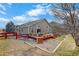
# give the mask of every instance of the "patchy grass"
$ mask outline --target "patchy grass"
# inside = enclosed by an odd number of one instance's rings
[[[76,48],[75,42],[71,35],[69,35],[64,39],[66,39],[60,46],[54,54],[54,55],[63,56],[70,56],[79,55],[79,48],[77,46]]]
[[[0,39],[0,55],[5,55],[6,53],[4,52],[7,52],[9,47],[9,41],[6,39],[7,40],[3,39],[4,40]]]
[[[0,56],[5,56],[5,55],[8,55],[8,54],[11,55],[12,54],[12,55],[18,55],[18,54],[21,54],[21,51],[26,51],[24,49],[27,49],[28,50],[27,47],[30,47],[23,43],[23,41],[20,41],[20,40],[12,40],[11,41],[7,39],[5,40],[5,39],[2,39],[0,40]],[[79,47],[77,47],[75,46],[75,42],[71,35],[69,35],[66,37],[64,35],[60,37],[56,38],[58,41],[62,41],[65,38],[66,40],[61,44],[60,47],[57,49],[57,51],[53,54],[51,54],[56,56],[79,56]],[[13,49],[17,47],[17,48],[22,48],[20,50],[21,50],[19,53],[18,51],[14,51],[14,52],[7,53],[9,51],[10,47],[13,47]],[[37,53],[36,52],[39,52],[39,50],[37,51],[36,50],[35,51],[33,50],[33,52]],[[31,54],[29,53],[31,51],[27,52],[26,56],[28,53]],[[45,52],[44,54],[46,54]],[[29,48],[32,49],[32,48]],[[12,43],[12,42],[14,42]],[[15,44],[15,43],[17,43]],[[35,55],[37,55],[35,54]],[[14,44],[13,44],[14,43]],[[26,52],[25,52],[26,53]],[[41,53],[41,52],[40,52]],[[43,52],[42,52],[43,53]],[[40,55],[41,55],[41,54]]]
[[[77,47],[73,50],[68,50],[58,51],[55,53],[53,54],[56,56],[79,56],[79,47]]]
[[[65,35],[63,35],[61,36],[56,38],[56,40],[61,41],[65,38]]]

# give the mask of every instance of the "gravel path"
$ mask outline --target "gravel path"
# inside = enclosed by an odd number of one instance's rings
[[[50,55],[52,55],[48,53],[39,49],[40,48],[33,47],[29,45],[24,43],[24,41],[12,39],[9,39],[10,45],[9,51],[7,53],[8,56],[43,56],[48,55],[46,56]]]

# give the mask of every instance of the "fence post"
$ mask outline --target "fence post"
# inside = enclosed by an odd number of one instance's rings
[[[16,32],[16,39],[18,38],[17,35],[18,36]]]
[[[7,38],[7,33],[4,33],[5,37],[6,40]]]

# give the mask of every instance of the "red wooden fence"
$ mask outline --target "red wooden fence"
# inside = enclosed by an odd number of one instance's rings
[[[0,37],[5,37],[5,33],[0,33]]]
[[[0,33],[0,37],[5,37],[6,40],[7,38],[7,37],[11,36],[15,36],[17,38],[15,39],[23,37],[24,38],[33,38],[31,35],[27,34],[19,34],[15,32],[6,32],[4,33]]]
[[[12,36],[16,36],[16,40],[18,38],[24,37],[22,38],[30,38],[34,39],[39,43],[41,43],[45,40],[51,38],[55,38],[55,35],[51,33],[50,34],[46,34],[41,36],[32,36],[28,34],[19,34],[15,32],[6,32],[4,33],[0,33],[0,37],[5,37],[3,38],[7,39],[7,37]]]
[[[16,36],[16,40],[17,38],[17,33],[15,32],[6,32],[4,33],[0,33],[0,37],[5,37],[3,38],[7,39],[7,37],[12,36]]]

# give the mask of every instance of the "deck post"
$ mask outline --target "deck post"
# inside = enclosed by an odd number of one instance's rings
[[[7,33],[5,33],[5,39],[7,39]]]
[[[17,38],[17,32],[16,34],[16,40]]]
[[[38,44],[43,43],[43,39],[45,38],[42,37],[36,37],[36,39]]]

